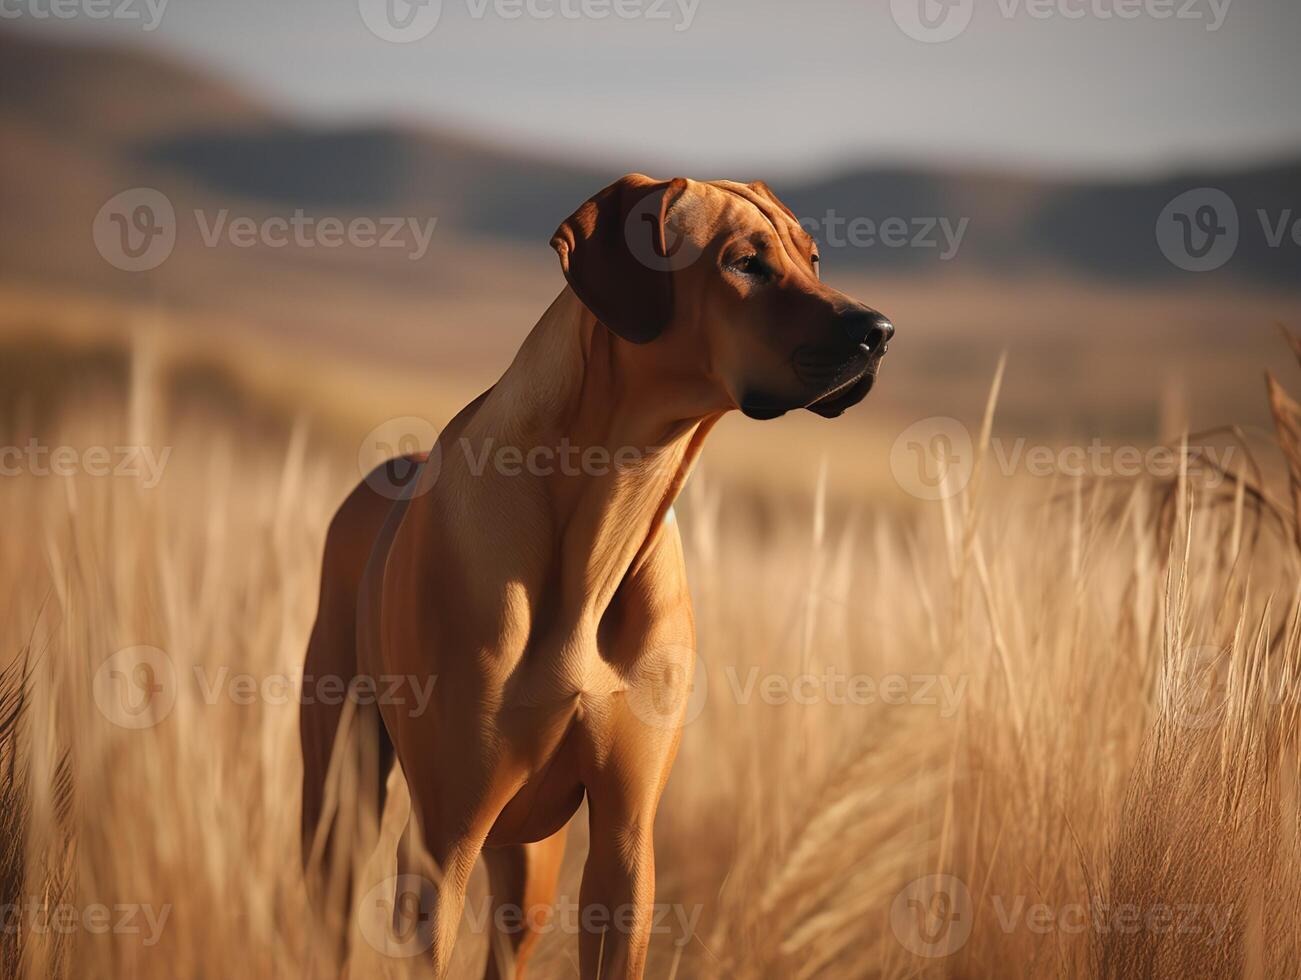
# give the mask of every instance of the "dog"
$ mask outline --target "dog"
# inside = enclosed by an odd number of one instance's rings
[[[581,884],[580,972],[585,980],[642,977],[648,947],[654,890],[653,821],[678,745],[695,663],[693,616],[673,504],[716,421],[733,409],[763,421],[800,409],[835,418],[868,395],[894,329],[886,317],[822,282],[816,244],[766,184],[626,176],[595,195],[562,223],[552,239],[567,285],[541,318],[500,380],[453,418],[428,456],[406,456],[369,475],[342,504],[326,535],[318,613],[306,653],[304,678],[369,679],[375,697],[304,700],[301,709],[303,854],[316,905],[352,906],[348,851],[360,805],[383,808],[386,776],[396,757],[411,793],[414,845],[400,847],[398,891],[414,881],[418,908],[391,907],[418,921],[421,948],[445,977],[474,864],[483,856],[495,908],[514,909],[524,924],[494,937],[486,975],[521,977],[554,898],[568,822],[586,798],[591,839]],[[431,699],[385,697],[377,678],[434,679]]]

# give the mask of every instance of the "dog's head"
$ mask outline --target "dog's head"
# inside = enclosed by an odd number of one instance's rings
[[[738,408],[751,418],[770,419],[800,407],[833,418],[863,399],[871,388],[894,328],[884,316],[820,281],[817,245],[764,183],[660,181],[631,174],[597,194],[562,224],[553,238],[568,283],[585,306],[616,335],[645,349],[640,355],[657,370],[712,386],[723,407]]]

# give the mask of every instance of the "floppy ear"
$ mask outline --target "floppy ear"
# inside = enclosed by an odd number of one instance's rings
[[[753,181],[748,186],[753,190],[776,206],[792,219],[798,222],[798,218],[784,203],[780,201],[771,187],[763,181]]]
[[[566,280],[585,306],[612,331],[634,344],[650,343],[666,328],[674,313],[673,269],[681,265],[677,248],[670,249],[664,225],[669,208],[686,191],[687,180],[655,181],[642,175],[627,175],[590,199],[560,226],[550,242],[559,256]]]

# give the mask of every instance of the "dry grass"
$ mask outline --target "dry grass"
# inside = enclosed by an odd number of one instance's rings
[[[1301,565],[1288,533],[1258,535],[1252,494],[1215,500],[1189,483],[1163,526],[1164,487],[1002,486],[989,474],[956,499],[886,519],[868,501],[829,507],[853,490],[810,472],[807,499],[798,509],[737,496],[706,468],[680,508],[699,620],[704,708],[688,726],[657,829],[658,901],[700,919],[687,937],[673,914],[652,941],[651,977],[1292,977],[1301,958],[1301,815],[1297,742],[1301,679]],[[295,421],[221,410],[167,386],[138,355],[130,384],[71,392],[50,410],[7,417],[7,444],[172,446],[163,482],[152,490],[130,477],[1,477],[0,651],[11,666],[0,702],[1,900],[25,906],[0,935],[0,973],[25,977],[311,976],[314,936],[298,866],[296,705],[273,683],[245,704],[212,687],[243,673],[259,681],[297,674],[311,617],[324,524],[357,472],[355,446]],[[176,702],[155,725],[134,730],[114,723],[94,695],[114,652],[141,645],[158,648]],[[840,703],[821,686],[807,704],[763,703],[764,680],[828,671],[875,680],[904,675],[903,703]],[[545,936],[535,975],[575,977],[573,935]],[[477,976],[488,943],[467,916],[456,976]],[[360,944],[353,976],[420,974]],[[584,841],[577,817],[560,895],[576,900]],[[72,908],[76,926],[52,930],[31,908]],[[374,881],[389,873],[387,847],[369,863]],[[389,838],[404,802],[396,798],[388,816]]]

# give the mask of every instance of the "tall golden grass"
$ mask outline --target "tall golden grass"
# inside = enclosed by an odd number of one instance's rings
[[[1175,484],[1006,483],[985,471],[958,497],[885,518],[867,498],[839,504],[834,465],[810,475],[803,507],[743,506],[706,466],[679,507],[699,622],[698,712],[688,724],[657,827],[658,894],[665,930],[653,935],[649,977],[1294,977],[1301,959],[1301,768],[1298,757],[1301,650],[1301,565],[1289,513],[1244,478],[1213,494],[1186,478]],[[331,511],[358,476],[356,447],[315,431],[309,419],[279,423],[177,394],[143,350],[126,360],[130,381],[67,392],[55,406],[9,408],[7,442],[61,446],[171,446],[163,481],[152,489],[135,477],[11,475],[0,478],[3,693],[0,697],[0,903],[0,973],[20,977],[298,977],[334,975],[309,910],[299,864],[295,678],[314,609],[321,543]],[[481,880],[474,883],[454,976],[478,976],[487,953]],[[544,937],[532,975],[576,977],[576,939],[561,925]],[[420,960],[388,959],[357,931],[351,976],[420,976]],[[142,726],[104,701],[143,679],[168,688]],[[396,779],[383,844],[369,859],[362,891],[392,873],[392,842],[405,804]],[[574,821],[559,900],[576,902],[585,842],[581,814]],[[154,676],[106,676],[120,650],[153,647]],[[847,676],[876,693],[847,699]]]

